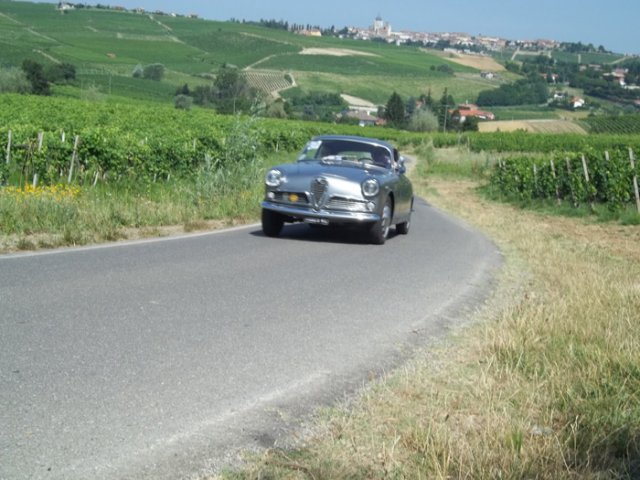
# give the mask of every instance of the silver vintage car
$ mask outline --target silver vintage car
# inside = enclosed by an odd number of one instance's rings
[[[285,222],[304,222],[314,225],[359,225],[368,232],[369,239],[375,244],[384,244],[391,226],[395,224],[397,233],[408,234],[413,204],[413,190],[410,181],[406,178],[404,161],[395,147],[384,141],[366,137],[328,135],[311,138],[294,164],[284,164],[271,169],[267,172],[265,180],[265,198],[262,204],[262,228],[265,235],[271,237],[279,236]]]

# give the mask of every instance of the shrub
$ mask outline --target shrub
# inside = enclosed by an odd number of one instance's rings
[[[7,69],[0,69],[0,93],[20,93],[22,94],[30,92],[31,86],[24,72],[17,68],[9,68]]]
[[[142,65],[141,64],[137,64],[134,68],[132,72],[133,79],[134,78],[141,78],[143,77],[144,69]]]
[[[76,68],[73,64],[65,63],[55,64],[47,67],[45,71],[46,77],[50,82],[57,83],[67,83],[72,81],[76,79]]]
[[[163,64],[155,63],[157,64],[151,64],[144,67],[143,72],[143,78],[157,81],[161,81],[163,77],[165,72],[165,68]]]
[[[38,95],[49,95],[50,91],[49,84],[44,72],[43,66],[36,61],[25,59],[22,64],[22,69],[31,85],[31,93]]]
[[[175,108],[185,110],[190,110],[193,104],[193,98],[187,95],[183,94],[179,94],[174,98],[174,102]]]
[[[421,132],[428,132],[437,131],[439,126],[438,119],[436,115],[431,110],[422,108],[414,111],[409,121],[408,128],[410,131]]]

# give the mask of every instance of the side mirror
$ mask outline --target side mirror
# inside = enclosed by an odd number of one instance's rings
[[[400,157],[398,163],[398,172],[401,174],[405,174],[407,169],[406,170],[405,159],[404,157]]]

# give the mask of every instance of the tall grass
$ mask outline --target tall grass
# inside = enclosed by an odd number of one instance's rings
[[[72,188],[64,186],[47,187],[0,188],[0,250],[28,249],[109,241],[132,237],[162,234],[161,228],[170,227],[172,232],[178,227],[185,231],[213,228],[217,226],[256,220],[259,216],[259,203],[263,195],[263,174],[267,166],[286,161],[290,155],[285,152],[263,156],[258,153],[257,131],[244,121],[232,126],[224,139],[225,145],[224,154],[220,158],[210,159],[192,175],[159,182],[143,182],[121,181],[73,188],[73,194],[62,194]]]
[[[367,389],[354,403],[327,411],[318,421],[318,435],[299,450],[271,450],[241,471],[224,472],[223,478],[397,478],[418,479],[483,478],[602,479],[637,478],[640,474],[640,329],[637,324],[640,307],[640,230],[636,227],[587,224],[578,220],[546,216],[487,201],[477,193],[477,182],[448,176],[422,176],[424,165],[416,170],[415,186],[430,202],[463,217],[488,233],[500,246],[507,260],[495,295],[470,326],[455,333],[442,346],[429,348],[403,369]]]
[[[207,227],[205,221],[214,220],[229,223],[257,218],[259,201],[262,193],[257,164],[253,177],[256,181],[253,188],[231,191],[232,187],[222,183],[235,181],[219,173],[213,179],[179,180],[159,184],[109,185],[83,189],[77,198],[59,199],[23,194],[18,197],[0,193],[0,238],[3,249],[45,247],[83,244],[121,239],[140,233],[158,234],[158,230],[149,230],[153,227],[182,226],[185,231]]]

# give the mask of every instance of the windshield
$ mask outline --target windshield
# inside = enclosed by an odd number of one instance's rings
[[[314,140],[309,142],[305,147],[297,161],[320,160],[326,162],[355,162],[366,165],[373,165],[386,168],[390,168],[392,164],[392,156],[390,152],[382,146],[361,142],[349,140],[335,139],[329,140]]]

